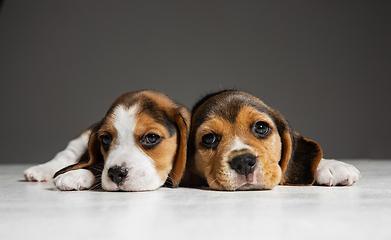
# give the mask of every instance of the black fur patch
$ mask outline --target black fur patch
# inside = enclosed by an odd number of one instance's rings
[[[145,113],[151,116],[157,122],[165,126],[168,131],[170,135],[170,138],[176,131],[176,126],[173,119],[169,116],[167,112],[159,108],[157,104],[150,99],[146,97],[142,97],[143,99],[141,106],[140,105],[141,109],[140,111]]]
[[[217,115],[222,117],[228,120],[229,122],[234,123],[236,120],[237,115],[244,106],[249,106],[254,108],[261,112],[266,113],[270,115],[267,107],[242,94],[241,92],[233,90],[224,90],[219,92],[209,94],[204,97],[196,103],[192,110],[193,117],[197,111],[196,117],[192,120],[194,125],[194,129],[197,129],[209,116],[213,115]],[[209,103],[207,102],[217,96],[220,96],[214,101]],[[202,109],[199,111],[197,110]]]
[[[158,105],[151,99],[141,94],[136,94],[130,93],[128,94],[123,94],[127,97],[121,97],[116,100],[112,105],[108,111],[106,115],[112,114],[116,107],[122,105],[128,108],[136,104],[140,104],[140,112],[143,112],[149,115],[153,118],[159,123],[165,126],[171,137],[176,131],[176,126],[173,119],[168,115],[168,113],[158,107]]]

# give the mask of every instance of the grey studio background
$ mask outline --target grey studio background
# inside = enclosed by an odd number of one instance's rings
[[[41,163],[49,160],[84,128],[101,119],[114,99],[123,93],[148,88],[162,91],[189,107],[205,93],[221,89],[236,88],[253,94],[283,113],[297,132],[316,141],[322,146],[326,158],[341,158],[390,159],[390,131],[391,29],[391,1],[97,1],[51,1],[9,0],[2,3],[0,15],[0,89],[1,163]]]

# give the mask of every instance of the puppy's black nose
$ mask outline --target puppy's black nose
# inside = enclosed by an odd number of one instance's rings
[[[254,155],[250,154],[245,154],[234,157],[229,163],[232,169],[236,171],[239,174],[246,176],[252,172],[253,172],[256,164],[256,158]]]
[[[126,168],[117,166],[115,167],[113,167],[108,170],[108,175],[111,180],[112,181],[117,184],[119,184],[124,181],[128,173],[128,170]]]

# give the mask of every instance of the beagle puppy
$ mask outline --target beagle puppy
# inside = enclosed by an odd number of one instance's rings
[[[227,90],[210,94],[201,99],[192,109],[191,127],[188,144],[188,155],[186,172],[181,185],[186,186],[205,186],[215,190],[242,190],[271,189],[277,185],[310,185],[315,184],[331,186],[338,185],[351,185],[358,180],[360,173],[355,167],[336,160],[327,160],[322,158],[322,150],[315,141],[305,138],[291,129],[290,125],[279,112],[271,108],[252,95],[238,91]]]
[[[185,170],[187,142],[190,123],[190,112],[183,106],[175,102],[166,95],[160,92],[151,90],[143,90],[124,94],[114,101],[104,118],[94,126],[69,143],[66,149],[56,155],[53,160],[41,165],[35,166],[25,170],[24,175],[28,181],[50,181],[54,176],[54,185],[61,190],[82,190],[94,188],[102,188],[108,191],[141,191],[154,190],[162,186],[166,181],[173,186],[177,186]]]

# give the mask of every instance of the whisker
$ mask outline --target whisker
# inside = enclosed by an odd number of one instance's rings
[[[217,178],[216,178],[211,182],[210,186],[211,185],[216,181],[217,181]]]

